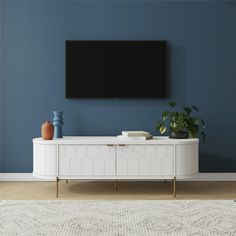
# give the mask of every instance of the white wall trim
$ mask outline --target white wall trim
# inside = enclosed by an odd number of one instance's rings
[[[196,177],[189,179],[179,180],[182,181],[236,181],[236,173],[199,173]],[[35,177],[34,177],[32,173],[0,173],[0,181],[50,181],[52,180],[39,179]]]
[[[199,173],[197,176],[192,179],[186,179],[182,181],[236,181],[236,173]]]
[[[0,173],[0,181],[47,181],[49,180],[40,179],[36,179],[38,178],[34,177],[32,173]]]

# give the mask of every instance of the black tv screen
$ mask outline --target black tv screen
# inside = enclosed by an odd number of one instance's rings
[[[161,98],[166,97],[166,85],[167,81],[166,68],[166,41],[66,41],[66,98],[153,98]]]

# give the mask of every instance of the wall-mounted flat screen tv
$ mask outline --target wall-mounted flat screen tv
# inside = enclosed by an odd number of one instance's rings
[[[166,55],[167,45],[166,41],[83,41],[66,41],[66,98],[161,98],[166,97],[167,89],[167,60]]]

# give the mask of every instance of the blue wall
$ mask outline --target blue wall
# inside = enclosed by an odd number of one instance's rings
[[[173,99],[180,104],[196,104],[201,110],[201,115],[207,123],[207,144],[201,144],[200,167],[200,172],[215,171],[236,171],[235,139],[236,125],[236,91],[236,58],[236,4],[232,2],[156,1],[96,1],[92,2],[66,1],[6,1],[2,3],[1,31],[2,35],[2,83],[3,89],[1,105],[2,115],[1,131],[2,137],[2,172],[32,172],[32,138],[40,135],[40,127],[44,120],[52,118],[52,111],[56,109],[64,111],[64,135],[117,135],[123,130],[146,130],[155,133],[154,124],[161,111],[166,108],[166,102]],[[69,100],[65,99],[65,55],[64,44],[66,39],[166,39],[169,44],[169,73],[170,95],[168,99],[143,100],[139,99],[97,99]]]
[[[1,173],[2,159],[2,140],[1,142],[2,134],[2,72],[3,74],[2,67],[2,55],[3,57],[2,48],[2,12],[3,6],[2,8],[2,3],[0,0],[0,171]]]

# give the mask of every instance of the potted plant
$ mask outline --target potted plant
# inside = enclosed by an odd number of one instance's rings
[[[182,107],[182,111],[166,111],[162,112],[162,120],[157,122],[155,126],[155,129],[159,131],[162,135],[163,134],[169,131],[169,137],[172,138],[195,138],[199,136],[199,135],[205,143],[205,139],[206,135],[204,131],[205,127],[205,124],[203,120],[199,118],[192,115],[192,111],[199,112],[199,110],[196,106],[192,105],[189,107]],[[177,106],[176,102],[172,101],[167,104],[172,108],[174,108]]]

